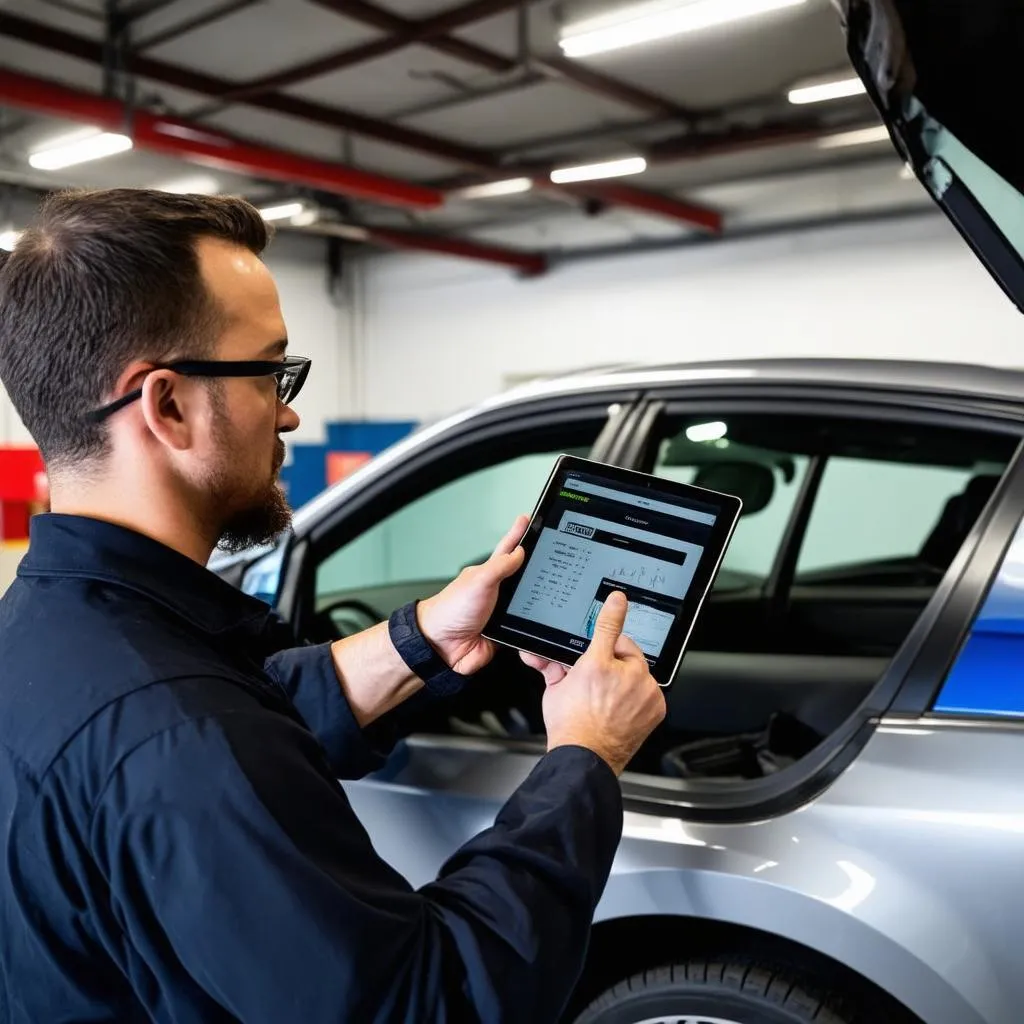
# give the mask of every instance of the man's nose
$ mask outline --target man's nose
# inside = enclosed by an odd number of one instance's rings
[[[295,431],[300,424],[300,417],[291,407],[280,403],[277,420],[277,429],[279,433],[287,433]]]

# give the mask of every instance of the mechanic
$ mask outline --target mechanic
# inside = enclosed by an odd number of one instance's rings
[[[361,776],[382,763],[404,701],[450,695],[494,656],[480,631],[496,601],[498,584],[521,565],[522,516],[485,564],[467,570],[436,597],[396,611],[389,622],[332,644],[284,649],[286,629],[264,604],[236,590],[204,567],[218,541],[235,550],[267,542],[289,526],[289,509],[276,478],[285,453],[280,435],[299,426],[290,403],[305,379],[309,361],[285,356],[286,334],[273,279],[259,257],[269,236],[259,212],[240,199],[110,189],[53,195],[0,268],[0,379],[47,462],[53,511],[33,519],[29,551],[0,609],[0,1021],[51,1024],[70,1021],[303,1022],[553,1021],[562,1010],[582,967],[589,929],[622,829],[618,775],[666,710],[637,645],[621,635],[627,605],[623,594],[608,600],[592,647],[571,671],[528,658],[547,680],[543,706],[549,749],[488,829],[455,853],[436,881],[417,891],[377,856],[337,780]]]

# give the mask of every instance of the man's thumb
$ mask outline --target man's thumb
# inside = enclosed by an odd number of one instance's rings
[[[606,598],[601,611],[596,621],[591,647],[608,654],[613,654],[616,642],[621,634],[628,610],[628,602],[625,594],[619,591],[615,591]]]

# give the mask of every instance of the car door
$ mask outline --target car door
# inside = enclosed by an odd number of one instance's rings
[[[558,454],[566,453],[609,460],[636,395],[615,393],[592,396],[564,395],[548,401],[504,410],[501,415],[472,417],[412,452],[299,537],[294,547],[303,567],[288,569],[297,599],[283,605],[304,639],[323,641],[350,634],[386,618],[397,606],[435,594],[466,566],[484,560],[518,514],[531,512]],[[443,860],[461,843],[491,823],[498,808],[544,752],[540,676],[524,667],[515,653],[504,648],[466,691],[451,701],[418,700],[398,713],[406,719],[399,729],[409,734],[379,774],[344,786],[381,855],[417,885],[434,878]]]

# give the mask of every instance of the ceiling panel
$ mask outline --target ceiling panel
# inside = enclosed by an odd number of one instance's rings
[[[312,124],[282,115],[249,107],[236,106],[204,118],[203,123],[269,146],[301,153],[328,160],[340,160],[342,151],[343,133],[337,130]]]
[[[467,83],[480,79],[480,71],[460,61],[420,45],[413,45],[377,59],[312,79],[287,89],[288,93],[307,99],[357,110],[371,116],[386,116],[395,111],[414,105],[455,96],[460,93],[459,83]]]
[[[241,10],[206,27],[148,51],[150,56],[237,81],[259,78],[377,37],[379,33],[313,4],[294,0],[262,0],[262,2]],[[213,0],[188,0],[194,8],[201,9]]]
[[[420,155],[404,147],[393,146],[371,139],[352,137],[351,151],[355,166],[362,169],[405,179],[423,182],[437,180],[451,173],[451,163]]]
[[[459,6],[467,0],[379,0],[375,0],[376,5],[404,18],[415,20],[425,19]]]
[[[102,83],[102,72],[91,63],[61,56],[51,56],[43,49],[0,35],[0,68],[45,78],[69,87],[95,92],[100,90]],[[0,30],[2,30],[2,17],[0,17]]]
[[[561,83],[547,82],[499,95],[485,97],[449,109],[409,118],[405,124],[470,144],[503,148],[560,132],[585,130],[620,123],[629,112],[622,104],[596,97]]]
[[[93,10],[98,16],[92,17],[66,10],[62,7],[52,5],[43,0],[0,0],[0,24],[2,24],[2,13],[6,13],[23,16],[42,23],[81,35],[97,38],[101,38],[104,32],[104,21],[101,15],[102,9],[102,0],[83,0],[75,5],[84,10]]]

